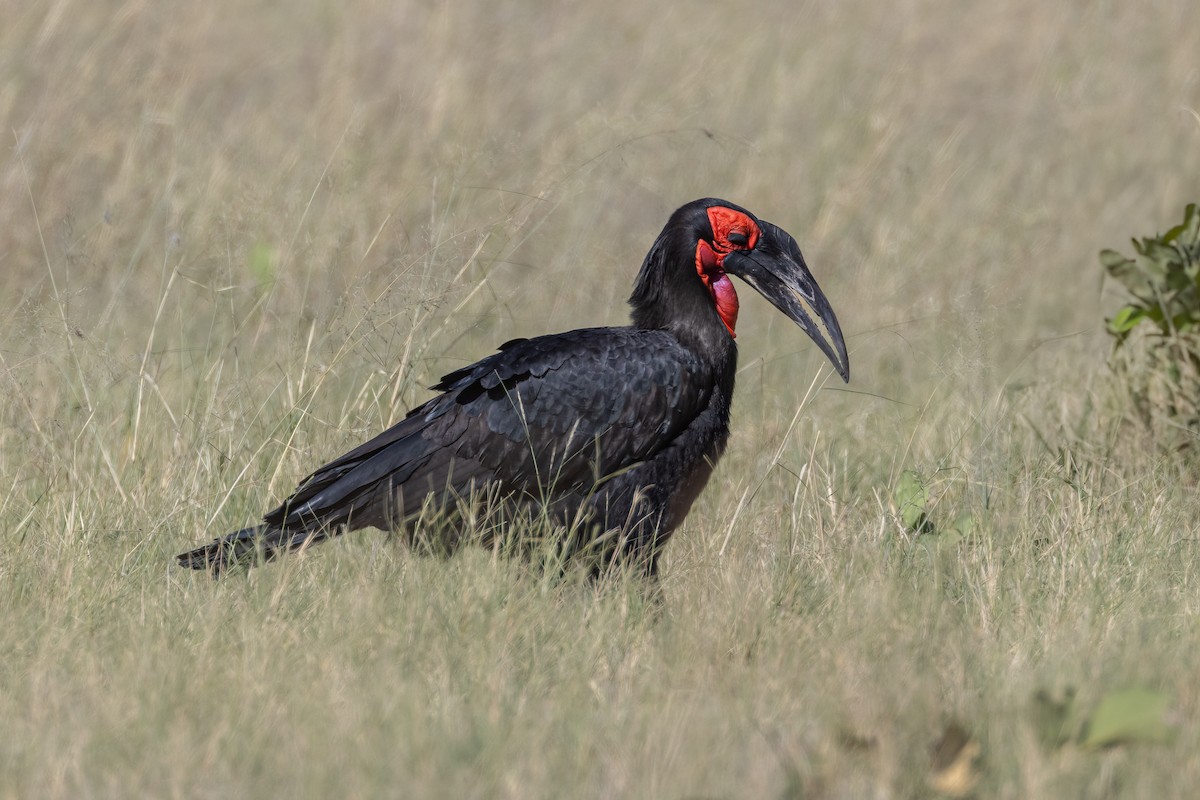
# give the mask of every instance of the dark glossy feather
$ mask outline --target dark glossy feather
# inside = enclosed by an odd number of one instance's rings
[[[401,422],[310,474],[284,503],[264,516],[265,526],[242,530],[179,557],[185,566],[221,568],[242,558],[258,545],[266,556],[338,533],[345,528],[400,527],[430,499],[439,507],[486,487],[529,504],[547,503],[567,523],[585,502],[601,528],[620,527],[636,502],[625,481],[604,480],[656,457],[709,405],[715,384],[710,365],[664,332],[625,328],[595,328],[505,343],[496,354],[445,376],[434,388],[443,393],[412,410]]]

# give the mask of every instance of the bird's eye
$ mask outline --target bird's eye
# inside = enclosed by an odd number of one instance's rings
[[[746,247],[748,244],[748,238],[745,232],[738,230],[733,230],[728,233],[727,238],[730,244],[739,247]]]

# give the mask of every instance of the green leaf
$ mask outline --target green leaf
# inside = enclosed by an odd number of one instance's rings
[[[1096,749],[1126,742],[1168,742],[1175,732],[1163,720],[1170,700],[1166,693],[1140,688],[1128,688],[1111,692],[1103,697],[1088,722],[1081,744],[1086,749]]]
[[[901,518],[906,528],[912,531],[922,530],[927,524],[926,516],[928,503],[928,493],[922,478],[917,472],[910,470],[905,470],[900,476],[893,496]]]
[[[931,557],[954,553],[956,546],[960,544],[963,538],[961,533],[953,528],[936,530],[931,522],[927,519],[923,521],[924,529],[915,539],[915,545],[923,550]]]
[[[1115,316],[1108,320],[1108,331],[1113,334],[1125,334],[1133,328],[1147,316],[1145,309],[1134,305],[1127,305],[1120,309]]]
[[[1148,239],[1143,242],[1142,255],[1152,263],[1147,265],[1153,272],[1165,276],[1171,272],[1171,268],[1180,266],[1180,255],[1178,250],[1158,239]]]
[[[967,512],[963,512],[956,520],[951,527],[951,531],[957,533],[960,539],[964,539],[969,540],[977,527],[978,522],[974,516]]]
[[[1185,209],[1185,214],[1184,221],[1180,226],[1183,230],[1180,237],[1184,245],[1193,247],[1200,244],[1200,207],[1195,203],[1189,203]]]
[[[1100,252],[1099,257],[1103,266],[1111,273],[1115,270],[1123,269],[1130,265],[1134,264],[1133,260],[1126,257],[1119,252],[1111,249],[1105,249]]]
[[[1131,292],[1140,297],[1151,290],[1150,284],[1139,269],[1137,262],[1126,257],[1117,251],[1107,249],[1102,250],[1099,257],[1102,264],[1110,276],[1119,281]]]
[[[275,248],[268,244],[260,242],[254,245],[248,256],[248,268],[250,272],[260,286],[265,286],[274,282],[276,277],[277,255]]]
[[[1184,222],[1172,228],[1160,238],[1165,242],[1173,243],[1178,242],[1185,247],[1200,242],[1200,210],[1194,202],[1185,207]]]

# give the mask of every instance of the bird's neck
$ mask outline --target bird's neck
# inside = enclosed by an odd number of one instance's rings
[[[701,286],[698,292],[689,286],[665,295],[669,302],[652,302],[633,305],[632,320],[634,327],[649,330],[661,330],[670,334],[686,348],[710,364],[715,375],[732,374],[736,368],[737,349],[732,335],[716,311],[708,291]]]
[[[734,370],[736,362],[736,348],[731,330],[718,311],[716,295],[697,274],[691,262],[691,254],[696,248],[695,236],[668,224],[645,258],[629,300],[634,328],[667,331],[684,346],[711,364],[716,374]],[[736,294],[724,299],[736,309]]]

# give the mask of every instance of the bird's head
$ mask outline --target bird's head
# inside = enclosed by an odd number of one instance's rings
[[[836,315],[809,270],[794,238],[776,225],[760,220],[743,208],[723,200],[708,198],[691,202],[675,211],[645,259],[631,299],[636,324],[652,327],[668,327],[698,297],[701,310],[711,320],[713,311],[733,338],[740,304],[730,276],[741,278],[797,324],[817,344],[846,382],[849,377],[849,363],[844,341]]]

